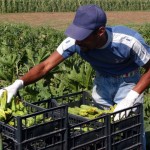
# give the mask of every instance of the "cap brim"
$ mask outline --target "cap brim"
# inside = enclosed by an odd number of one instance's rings
[[[89,36],[93,31],[94,30],[85,29],[77,26],[73,24],[71,24],[67,29],[65,33],[66,36],[67,34],[67,36],[72,38],[76,40],[80,40],[79,41],[83,40]]]

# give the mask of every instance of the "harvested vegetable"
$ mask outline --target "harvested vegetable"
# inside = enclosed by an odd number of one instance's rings
[[[115,107],[117,106],[115,105],[109,108],[111,109],[107,110],[103,110],[93,106],[85,105],[84,104],[79,107],[75,106],[77,107],[70,107],[68,108],[68,112],[71,114],[77,115],[88,118],[88,119],[92,119],[96,118],[101,115],[104,114],[112,113],[113,112]]]

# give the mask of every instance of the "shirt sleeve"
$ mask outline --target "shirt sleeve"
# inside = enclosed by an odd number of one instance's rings
[[[69,37],[67,38],[58,46],[56,50],[57,50],[59,54],[63,56],[65,58],[67,58],[73,55],[76,51],[75,40]]]
[[[142,66],[146,64],[150,59],[150,46],[149,46],[145,43],[143,38],[138,34],[138,39],[139,37],[138,41],[136,38],[135,41],[133,45],[131,53],[132,53],[135,63],[139,66]]]

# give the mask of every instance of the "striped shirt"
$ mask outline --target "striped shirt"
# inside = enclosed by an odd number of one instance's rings
[[[108,36],[108,40],[107,42],[102,48],[98,49],[94,49],[86,52],[82,51],[78,45],[75,45],[75,40],[69,37],[68,37],[59,45],[57,49],[58,53],[62,55],[65,59],[73,55],[74,53],[78,53],[81,57],[91,64],[91,65],[95,70],[96,71],[102,74],[119,75],[121,75],[132,71],[144,65],[149,61],[150,57],[150,46],[147,45],[142,37],[139,33],[134,30],[124,26],[116,26],[112,27],[106,27],[106,29]]]

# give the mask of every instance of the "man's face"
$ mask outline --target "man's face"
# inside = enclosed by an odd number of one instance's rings
[[[87,38],[81,41],[76,40],[76,43],[79,47],[80,45],[81,50],[84,51],[88,51],[96,47],[96,38],[94,34],[90,34]]]
[[[95,48],[100,48],[106,43],[107,39],[105,37],[105,31],[104,27],[102,31],[101,29],[96,31],[95,31],[92,33],[85,39],[81,41],[76,40],[76,45],[80,46],[81,50],[84,51],[88,51]]]

